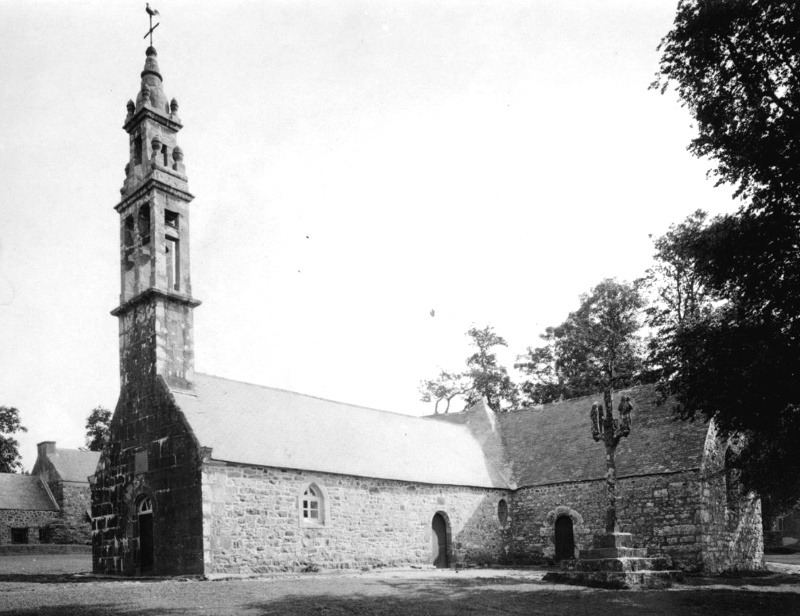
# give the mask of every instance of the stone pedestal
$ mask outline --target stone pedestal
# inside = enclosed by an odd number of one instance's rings
[[[670,587],[673,581],[682,580],[682,572],[670,569],[671,561],[667,556],[646,556],[646,549],[633,547],[632,534],[615,532],[596,536],[593,549],[581,550],[578,559],[562,561],[562,571],[549,573],[543,578],[547,581],[598,587],[621,589],[661,589]]]

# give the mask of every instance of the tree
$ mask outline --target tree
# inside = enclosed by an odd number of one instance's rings
[[[672,84],[697,121],[698,134],[688,147],[696,156],[708,156],[717,163],[714,172],[720,183],[731,183],[746,201],[738,213],[714,219],[687,243],[692,265],[702,285],[716,300],[707,312],[679,325],[668,343],[668,351],[676,361],[661,377],[662,393],[674,395],[677,410],[686,418],[699,413],[714,420],[724,436],[745,434],[744,446],[733,459],[746,489],[758,491],[773,512],[800,500],[800,450],[791,444],[800,438],[799,402],[794,384],[800,371],[800,136],[800,58],[800,6],[793,2],[681,0],[673,29],[662,41],[660,73],[657,84],[663,89]]]
[[[490,325],[480,329],[473,327],[466,333],[471,339],[471,345],[477,349],[466,361],[467,367],[466,377],[471,381],[471,386],[466,395],[468,407],[476,403],[482,398],[486,400],[490,408],[495,412],[507,411],[518,403],[518,390],[508,374],[507,369],[498,363],[496,354],[492,350],[498,346],[508,347],[507,343],[503,337],[496,334]]]
[[[651,379],[656,380],[667,377],[676,370],[679,359],[674,352],[674,337],[683,326],[700,318],[711,309],[713,296],[703,283],[696,262],[695,246],[707,225],[707,214],[701,210],[697,210],[678,225],[671,225],[666,234],[654,240],[654,265],[647,270],[644,278],[635,283],[639,289],[650,294],[652,299],[644,310],[646,323],[652,332],[647,341],[647,364]]]
[[[518,403],[518,392],[516,384],[511,380],[505,367],[498,363],[496,354],[492,350],[498,346],[507,346],[505,339],[494,332],[490,325],[480,329],[473,327],[465,334],[470,338],[470,344],[477,349],[466,361],[466,370],[461,372],[450,372],[442,369],[437,379],[421,381],[419,388],[422,402],[430,402],[435,399],[435,414],[441,401],[446,401],[445,414],[449,411],[451,401],[458,396],[464,397],[467,408],[484,399],[494,412],[507,411]]]
[[[105,439],[109,432],[109,427],[112,414],[109,410],[102,406],[98,406],[93,409],[88,417],[85,425],[86,431],[86,447],[91,451],[102,451]]]
[[[715,175],[723,182],[736,185],[738,193],[750,197],[762,194],[782,195],[797,204],[799,182],[800,143],[797,139],[800,127],[800,8],[794,0],[777,1],[741,0],[681,0],[678,5],[674,26],[660,44],[661,57],[659,74],[653,85],[663,91],[671,84],[675,86],[683,104],[689,108],[697,123],[698,134],[688,147],[697,157],[707,156],[716,161]]]
[[[21,471],[22,467],[19,451],[19,443],[12,435],[18,432],[27,432],[27,428],[21,425],[18,408],[5,406],[0,406],[0,472],[5,473],[13,473]]]
[[[768,509],[777,514],[800,500],[800,484],[795,480],[800,468],[800,453],[794,445],[800,436],[800,422],[797,418],[798,395],[793,387],[800,369],[800,261],[797,235],[800,229],[796,223],[774,214],[755,214],[747,207],[735,215],[718,217],[699,228],[682,227],[685,233],[667,234],[655,256],[662,266],[675,253],[685,256],[685,265],[701,291],[695,309],[679,313],[675,304],[665,301],[669,277],[650,279],[659,292],[660,307],[652,313],[650,324],[656,328],[649,358],[658,374],[661,398],[673,397],[675,410],[687,420],[697,415],[714,420],[723,437],[744,435],[743,446],[731,459],[746,490],[759,492]]]
[[[438,415],[440,402],[445,401],[446,403],[444,414],[448,413],[452,400],[458,396],[464,395],[469,390],[469,386],[463,373],[452,373],[440,368],[440,375],[434,380],[425,380],[420,383],[419,389],[421,396],[421,401],[426,402],[435,401],[435,407],[434,412]]]
[[[641,295],[633,285],[607,278],[582,297],[579,309],[569,314],[565,322],[556,327],[549,327],[541,337],[547,344],[536,349],[529,348],[526,356],[519,358],[516,365],[531,378],[522,386],[528,397],[527,404],[541,404],[558,399],[592,394],[630,386],[636,382],[642,368],[642,352],[638,332],[640,328],[639,318],[643,303]]]
[[[573,397],[562,372],[558,370],[554,353],[553,344],[554,339],[553,334],[554,328],[548,327],[540,337],[549,343],[545,346],[534,348],[528,347],[525,354],[518,356],[514,366],[528,377],[520,386],[521,402],[523,407],[528,407]]]

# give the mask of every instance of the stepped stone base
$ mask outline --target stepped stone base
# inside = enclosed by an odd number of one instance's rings
[[[580,559],[562,561],[562,571],[549,573],[545,577],[545,581],[617,589],[658,589],[669,588],[673,582],[682,580],[682,572],[669,569],[671,563],[669,559],[663,556],[647,557],[645,549],[632,547],[632,535],[628,533],[609,533],[595,538],[594,548],[580,551]]]

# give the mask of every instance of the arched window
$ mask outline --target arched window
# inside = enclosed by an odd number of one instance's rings
[[[312,527],[325,525],[327,521],[326,496],[322,487],[317,483],[308,483],[302,490],[299,500],[299,505],[300,525]]]
[[[498,518],[499,523],[504,527],[508,519],[508,507],[507,503],[505,499],[501,499],[498,504],[497,512]]]
[[[152,501],[150,497],[145,497],[140,501],[138,508],[138,513],[141,514],[153,513],[153,508]]]

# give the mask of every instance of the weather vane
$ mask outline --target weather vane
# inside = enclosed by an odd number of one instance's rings
[[[150,37],[150,46],[152,47],[153,43],[152,40],[152,34],[155,29],[161,23],[157,23],[154,27],[152,23],[153,16],[160,15],[159,11],[154,9],[150,9],[149,3],[146,3],[146,11],[149,16],[150,23],[150,27],[149,32],[145,34],[143,38]]]

